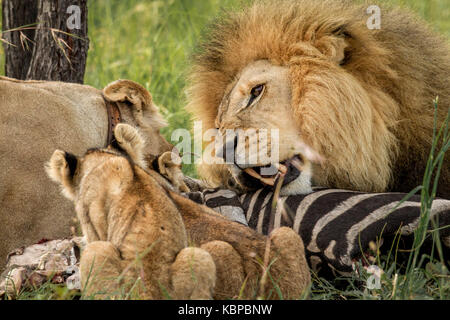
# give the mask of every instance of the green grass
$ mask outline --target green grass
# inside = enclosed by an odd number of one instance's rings
[[[129,1],[104,0],[89,2],[89,27],[90,47],[85,78],[87,84],[100,88],[119,78],[131,79],[142,84],[152,93],[154,101],[160,106],[160,110],[169,123],[168,127],[163,130],[163,134],[169,141],[171,132],[177,128],[191,128],[191,120],[184,108],[185,103],[184,86],[189,57],[203,28],[210,18],[215,15],[223,1],[218,0],[202,1],[177,0],[161,1],[143,1],[133,0]],[[183,168],[186,174],[195,175],[195,167],[187,165]]]
[[[433,299],[450,300],[450,273],[448,267],[449,256],[444,258],[442,245],[440,241],[438,224],[436,219],[430,219],[431,205],[436,195],[437,185],[445,154],[450,149],[450,134],[449,130],[450,118],[450,110],[449,108],[446,120],[439,129],[435,122],[432,147],[429,156],[422,184],[409,193],[402,201],[406,201],[411,195],[419,191],[421,196],[421,214],[417,229],[414,233],[414,240],[410,253],[399,252],[396,248],[398,240],[394,240],[388,253],[380,256],[377,244],[374,248],[375,264],[385,271],[380,278],[380,288],[370,290],[366,288],[366,282],[370,276],[359,263],[357,270],[360,275],[358,278],[355,273],[351,278],[340,277],[331,282],[315,276],[312,288],[312,298],[317,299],[421,299]],[[432,241],[432,247],[430,252],[420,251],[426,239]],[[402,255],[407,258],[407,263],[397,264],[397,255]],[[438,107],[438,99],[433,103],[436,111]]]
[[[170,124],[163,132],[166,138],[170,141],[170,133],[177,128],[191,128],[191,120],[184,108],[185,103],[184,86],[189,57],[207,22],[219,12],[220,8],[234,6],[240,0],[158,0],[150,1],[128,0],[89,0],[89,30],[90,46],[84,83],[100,88],[119,78],[131,79],[144,85],[152,94],[162,113]],[[443,266],[438,252],[433,252],[430,258],[411,255],[411,261],[400,270],[398,265],[386,257],[379,257],[379,261],[385,272],[380,290],[372,290],[364,289],[364,279],[370,276],[361,271],[361,279],[354,278],[339,278],[331,282],[313,276],[311,291],[311,299],[405,299],[409,298],[450,299],[449,271]],[[446,0],[390,0],[391,3],[403,5],[412,9],[429,22],[436,31],[450,37],[450,2]],[[31,292],[24,292],[18,297],[24,299],[70,299],[79,295],[61,286],[50,284]],[[433,196],[433,181],[429,181],[430,174],[421,189],[423,200],[423,219],[416,245],[427,234],[424,228],[429,221],[427,217],[427,207]],[[195,175],[195,167],[185,166],[184,171],[189,175]],[[4,60],[0,49],[0,74],[4,74]]]

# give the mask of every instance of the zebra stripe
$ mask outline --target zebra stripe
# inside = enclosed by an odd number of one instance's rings
[[[287,198],[288,197],[284,197],[280,199],[279,200],[277,204],[274,220],[271,229],[275,229],[281,227],[281,219],[283,215],[285,219],[288,218],[287,213],[285,207],[285,202]]]
[[[399,205],[406,195],[402,193],[366,193],[336,189],[316,188],[312,193],[305,195],[300,195],[281,197],[274,204],[274,195],[269,189],[261,189],[253,193],[235,196],[228,190],[217,190],[205,192],[203,197],[207,205],[219,212],[228,212],[238,205],[241,217],[234,215],[231,219],[238,222],[247,221],[248,226],[263,234],[269,234],[272,230],[281,226],[292,227],[301,237],[305,245],[305,253],[311,267],[317,271],[321,268],[327,268],[334,273],[349,274],[352,270],[352,262],[362,256],[369,246],[370,242],[382,238],[389,237],[393,238],[398,233],[406,237],[411,236],[419,223],[421,209],[420,196],[413,196]],[[444,228],[450,224],[450,200],[435,199],[431,208],[431,216],[439,218],[440,235],[446,247],[450,247],[450,228]]]
[[[254,208],[256,201],[260,198],[259,196],[263,189],[259,189],[252,197],[250,194],[250,202],[247,213],[246,218],[247,221],[250,221],[251,216],[254,210]]]
[[[345,212],[350,208],[354,207],[356,205],[362,200],[372,197],[372,194],[362,194],[356,195],[351,197],[339,205],[334,209],[320,218],[314,226],[312,232],[312,238],[311,242],[307,245],[307,249],[312,252],[321,252],[317,245],[316,241],[319,233],[327,224],[331,222]]]
[[[293,226],[294,231],[298,233],[299,231],[300,225],[302,221],[310,206],[320,197],[331,193],[335,193],[337,191],[331,190],[322,190],[324,191],[320,191],[313,193],[312,193],[303,199],[298,207],[296,211],[295,218]],[[341,192],[340,190],[337,192]]]
[[[448,204],[448,200],[439,199],[435,199],[432,204],[431,211],[431,217],[433,217],[439,215],[449,209]],[[416,229],[418,226],[420,218],[420,216],[416,218],[415,218],[413,222],[406,225],[401,228],[400,231],[402,235],[409,235],[413,233]],[[450,244],[447,246],[450,247]]]
[[[304,215],[302,219],[300,227],[298,233],[301,235],[305,245],[310,243],[312,240],[312,234],[314,225],[329,211],[332,210],[340,204],[356,194],[351,192],[339,190],[334,190],[327,193],[316,199],[309,207],[307,211]],[[299,205],[294,203],[294,205]]]
[[[258,212],[255,216],[259,215],[258,216],[256,228],[256,231],[263,234],[268,234],[263,231],[263,222],[268,215],[266,214],[264,214],[268,212],[268,210],[266,210],[271,208],[271,203],[269,206],[269,202],[272,198],[272,193],[268,193],[265,197],[263,202],[260,208],[260,212],[264,213],[258,215]]]
[[[414,207],[418,203],[409,201],[406,201],[399,205],[397,202],[393,202],[384,206],[383,206],[367,215],[363,220],[355,224],[347,231],[346,236],[346,241],[348,245],[346,254],[341,258],[341,264],[351,264],[351,259],[350,254],[356,245],[358,236],[361,232],[372,224],[384,218],[394,210],[392,209],[400,209],[406,207]]]

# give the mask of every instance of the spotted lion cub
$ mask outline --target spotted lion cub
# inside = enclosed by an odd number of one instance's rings
[[[117,293],[133,287],[139,298],[160,299],[168,296],[178,299],[229,298],[240,295],[249,299],[258,295],[268,298],[277,298],[279,293],[284,298],[299,298],[309,283],[310,276],[301,239],[291,228],[278,228],[268,237],[258,234],[253,230],[238,223],[230,221],[207,207],[195,203],[179,194],[168,181],[182,181],[177,168],[170,164],[173,159],[165,155],[158,167],[165,166],[165,178],[155,171],[148,168],[141,149],[141,139],[138,131],[129,125],[121,124],[114,129],[119,151],[108,149],[95,149],[87,151],[83,157],[78,158],[64,151],[56,150],[47,165],[47,172],[52,179],[61,184],[65,196],[74,201],[79,220],[88,244],[81,257],[81,281],[88,284],[84,294],[106,293],[102,297],[122,297]]]

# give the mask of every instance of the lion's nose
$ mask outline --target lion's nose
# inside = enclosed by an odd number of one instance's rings
[[[230,134],[225,136],[223,140],[225,140],[225,142],[218,146],[217,145],[216,152],[216,157],[222,158],[228,163],[234,163],[235,159],[235,150],[237,146],[238,142],[238,138],[237,133],[235,134]]]

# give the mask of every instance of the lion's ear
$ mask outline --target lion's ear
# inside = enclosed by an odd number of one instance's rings
[[[45,164],[45,169],[49,177],[54,181],[61,185],[64,196],[70,200],[74,200],[75,194],[74,179],[75,172],[78,165],[78,161],[77,157],[70,153],[60,150],[55,150],[49,161]]]
[[[151,94],[146,89],[136,82],[129,80],[117,80],[107,85],[103,90],[103,95],[106,100],[123,104],[130,107],[135,120],[139,126],[146,127],[150,127],[154,129],[158,129],[165,126],[166,122],[159,113],[158,109],[153,103]]]
[[[332,37],[330,38],[326,37],[325,41],[323,42],[324,46],[321,48],[323,53],[329,57],[334,62],[339,65],[344,65],[348,63],[350,59],[351,42],[353,38],[351,34],[347,30],[346,26],[342,26],[335,29],[332,33]]]
[[[114,136],[119,147],[128,154],[133,161],[138,165],[146,169],[146,163],[144,159],[144,151],[145,141],[137,129],[127,124],[121,123],[116,126],[114,132]]]
[[[336,55],[334,56],[334,60],[337,64],[342,65],[344,65],[348,63],[350,57],[349,46],[348,40],[345,38],[338,38],[336,44]]]

